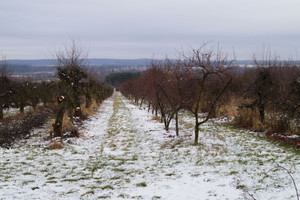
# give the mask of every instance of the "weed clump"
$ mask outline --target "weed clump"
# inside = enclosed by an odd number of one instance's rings
[[[161,122],[161,118],[158,116],[153,116],[151,120],[152,120],[156,121]]]
[[[64,145],[62,141],[57,139],[53,139],[50,143],[48,147],[49,150],[60,149],[61,149],[65,146]]]
[[[144,182],[140,182],[142,183],[137,183],[136,186],[139,187],[147,187],[147,184]]]
[[[89,105],[89,107],[84,106],[83,108],[82,106],[82,114],[84,119],[85,119],[89,116],[93,116],[97,110],[99,106],[98,105],[96,101],[96,100],[93,99],[91,105]]]
[[[237,113],[232,123],[243,128],[246,128],[253,131],[264,131],[265,129],[265,127],[263,123],[258,119],[257,114],[258,116],[256,109],[242,108],[240,108]]]

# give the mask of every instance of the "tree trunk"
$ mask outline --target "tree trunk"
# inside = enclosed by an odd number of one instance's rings
[[[89,94],[86,94],[86,102],[85,107],[88,108],[90,107],[92,102],[91,97]]]
[[[0,108],[0,119],[3,119],[4,117],[3,111],[3,107],[1,105]]]
[[[204,74],[203,78],[199,85],[199,89],[197,95],[196,103],[195,104],[194,109],[193,113],[194,111],[195,121],[195,139],[194,144],[196,145],[198,144],[199,128],[199,121],[198,117],[199,107],[202,95],[203,90],[204,88],[204,84],[208,75],[209,74]]]
[[[77,117],[82,117],[82,114],[80,102],[80,96],[78,90],[78,88],[77,87],[73,87],[73,94],[74,110],[74,116]],[[79,83],[76,83],[76,85],[79,85]]]
[[[199,125],[198,116],[198,112],[196,112],[194,113],[195,119],[195,139],[194,144],[197,145],[198,144],[199,130]]]
[[[178,113],[177,111],[175,115],[176,127],[176,135],[178,138],[179,134],[179,130],[178,117]]]
[[[37,107],[37,103],[33,103],[32,106],[35,111]]]
[[[265,119],[264,114],[264,105],[262,104],[259,109],[260,116],[260,120],[263,124],[264,122],[264,117]]]
[[[165,115],[162,111],[161,114],[161,118],[160,123],[163,123],[165,118]]]
[[[169,124],[166,118],[162,121],[164,121],[165,130],[168,131],[169,131]]]
[[[69,105],[72,103],[71,102],[67,102],[67,107],[66,105],[67,109],[67,113],[68,117],[72,124],[73,124],[74,112],[74,111],[73,105]]]
[[[55,123],[53,124],[54,136],[55,137],[61,137],[62,139],[62,128],[63,120],[65,109],[65,102],[63,99],[63,101],[58,103],[58,108],[59,106],[56,116]]]
[[[142,107],[142,103],[143,105],[144,98],[141,99],[140,107]]]
[[[265,111],[263,99],[261,92],[258,93],[259,98],[258,101],[258,105],[260,117],[260,120],[263,124],[264,122],[264,109]]]
[[[172,118],[169,118],[165,116],[163,120],[166,132],[167,131],[169,131],[169,127],[171,119]]]
[[[24,104],[25,103],[21,102],[20,107],[20,113],[23,114],[24,112]]]

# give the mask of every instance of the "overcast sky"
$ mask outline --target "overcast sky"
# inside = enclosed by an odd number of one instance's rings
[[[278,53],[283,58],[289,58],[300,59],[300,0],[0,0],[0,55],[6,55],[7,59],[35,59],[52,58],[52,51],[70,43],[71,38],[80,40],[81,45],[88,50],[90,58],[162,58],[166,56],[173,57],[182,49],[197,48],[205,42],[219,43],[223,50],[229,53],[234,49],[237,59],[251,59],[253,53],[261,50],[265,46]]]

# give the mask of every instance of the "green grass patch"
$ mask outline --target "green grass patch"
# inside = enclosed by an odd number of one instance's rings
[[[122,178],[123,177],[117,176],[110,178],[110,180],[118,180]]]
[[[237,185],[236,188],[237,189],[243,190],[247,188],[246,187],[245,185]]]
[[[173,176],[177,174],[174,173],[167,173],[169,174],[165,174],[165,176],[170,176],[168,177]]]
[[[79,180],[77,179],[63,179],[62,182],[77,182]]]
[[[144,182],[140,182],[142,183],[137,183],[136,186],[139,187],[147,187],[147,184]]]
[[[239,173],[236,171],[232,171],[228,174],[231,175],[235,175]]]
[[[70,190],[65,194],[71,194],[77,192],[76,190],[72,189]]]
[[[81,198],[85,196],[90,194],[94,194],[95,192],[93,190],[89,190],[91,191],[88,191],[85,193],[81,195]]]
[[[110,199],[112,197],[108,196],[99,196],[98,199]]]
[[[103,190],[113,190],[114,188],[114,187],[110,185],[107,185],[100,188]]]
[[[24,181],[23,180],[22,185],[28,185],[30,183],[34,183],[36,181],[32,180],[27,180],[29,181]]]
[[[154,196],[150,199],[153,200],[157,200],[162,198],[159,196]]]
[[[34,175],[30,172],[26,172],[22,174],[26,176],[29,175]]]
[[[216,160],[215,163],[218,164],[227,163],[227,160],[220,159],[222,160]]]
[[[129,199],[130,196],[127,194],[121,194],[117,197],[119,198],[123,198],[126,199],[124,198]]]
[[[242,165],[247,165],[248,163],[248,161],[246,160],[242,160],[240,159],[236,161],[238,162],[238,163]]]
[[[198,177],[202,175],[198,173],[197,173],[195,174],[191,174],[191,177]]]
[[[119,168],[114,168],[113,171],[118,172],[125,172],[126,170],[127,169]]]
[[[50,180],[45,182],[46,183],[53,183],[53,184],[58,182],[54,180]]]

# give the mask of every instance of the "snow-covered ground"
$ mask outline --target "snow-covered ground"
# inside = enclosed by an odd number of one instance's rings
[[[292,180],[282,168],[273,168],[279,165],[288,169],[295,180],[296,184],[300,187],[300,155],[291,149],[281,147],[267,141],[258,134],[233,128],[227,125],[221,120],[201,125],[200,144],[196,146],[192,145],[193,139],[193,117],[187,113],[181,113],[181,136],[176,138],[173,128],[167,133],[163,128],[162,124],[152,119],[152,115],[142,108],[137,107],[116,92],[112,97],[104,102],[95,116],[87,121],[80,131],[81,137],[65,142],[65,149],[49,150],[45,148],[45,143],[40,136],[44,134],[43,129],[35,130],[32,138],[25,143],[20,142],[15,148],[9,150],[0,148],[0,199],[116,199],[168,199],[173,200],[240,199],[297,199]]]

